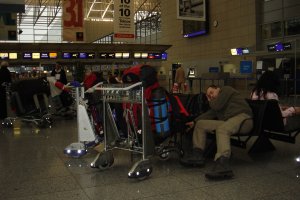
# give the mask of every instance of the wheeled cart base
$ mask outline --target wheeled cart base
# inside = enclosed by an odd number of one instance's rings
[[[98,153],[98,154],[91,164],[92,169],[93,168],[106,169],[110,167],[111,167],[114,162],[114,157],[112,151],[103,151],[105,152]]]
[[[72,157],[77,158],[78,158],[86,154],[87,152],[87,148],[85,144],[83,143],[77,142],[79,143],[73,143],[67,146],[64,150],[64,154],[65,154]]]
[[[134,164],[128,173],[128,178],[136,178],[140,180],[142,180],[148,177],[149,177],[152,172],[152,167],[150,161],[148,159],[144,159],[139,161]]]

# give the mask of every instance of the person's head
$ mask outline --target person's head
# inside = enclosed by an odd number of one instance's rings
[[[4,67],[2,68],[7,67],[8,67],[8,62],[6,61],[2,61],[1,64],[1,68]]]
[[[267,72],[263,73],[257,82],[256,85],[253,90],[255,91],[257,95],[260,95],[262,91],[263,95],[264,95],[268,92],[272,92],[277,93],[279,92],[280,82],[280,77],[278,76],[276,72],[272,71],[265,71]]]
[[[212,85],[208,87],[206,93],[206,94],[208,101],[210,101],[217,98],[219,94],[220,90],[220,88],[214,85]]]
[[[55,68],[56,70],[60,70],[61,69],[61,65],[58,63],[56,63]]]
[[[85,75],[88,76],[92,74],[92,70],[90,69],[86,69],[85,71]]]

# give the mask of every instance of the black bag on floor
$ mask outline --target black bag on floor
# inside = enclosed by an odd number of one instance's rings
[[[61,101],[64,107],[68,107],[69,106],[73,103],[73,99],[70,93],[66,92],[67,91],[62,91],[62,93],[60,95]]]

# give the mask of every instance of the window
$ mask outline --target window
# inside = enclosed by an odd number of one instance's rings
[[[298,18],[299,19],[295,19],[287,20],[285,23],[285,35],[289,36],[290,35],[295,35],[300,34],[300,19]]]

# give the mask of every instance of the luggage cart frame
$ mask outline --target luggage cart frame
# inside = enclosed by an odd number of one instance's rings
[[[104,84],[94,89],[98,91],[102,98],[103,104],[103,115],[104,145],[104,151],[98,154],[90,166],[95,168],[105,169],[113,165],[114,159],[112,151],[114,149],[120,149],[142,154],[142,159],[135,163],[128,172],[128,177],[142,179],[147,178],[152,172],[152,167],[148,157],[154,154],[155,147],[150,125],[149,116],[145,114],[148,110],[144,96],[144,88],[141,81],[132,85],[118,84]],[[114,120],[112,111],[109,103],[118,103],[141,104],[141,125],[141,130],[131,131],[128,134],[127,138],[121,138]],[[138,133],[142,138],[141,144],[139,141]],[[134,121],[132,116],[130,121],[133,122],[134,127]],[[130,120],[126,119],[127,123]]]

